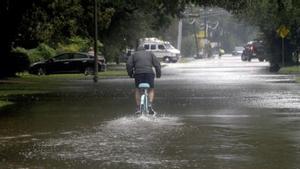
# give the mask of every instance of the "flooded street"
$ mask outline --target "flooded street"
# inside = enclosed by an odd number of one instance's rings
[[[135,108],[133,97],[133,79],[109,79],[101,80],[96,85],[90,81],[74,81],[62,87],[54,93],[11,98],[19,104],[0,110],[0,168],[41,169],[55,168],[64,169],[68,168],[131,169],[269,169],[300,169],[300,85],[293,82],[295,77],[289,76],[272,74],[268,72],[268,63],[255,60],[251,62],[242,62],[239,57],[224,56],[221,60],[202,60],[181,64],[168,64],[162,71],[162,78],[156,81],[156,98],[154,107],[159,115],[154,118],[134,116]]]

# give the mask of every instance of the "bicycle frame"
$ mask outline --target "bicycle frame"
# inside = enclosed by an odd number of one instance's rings
[[[149,112],[148,106],[149,102],[148,93],[148,88],[151,86],[147,83],[142,83],[140,84],[139,85],[139,89],[140,89],[144,92],[141,94],[140,103],[140,111],[143,115],[147,115]]]

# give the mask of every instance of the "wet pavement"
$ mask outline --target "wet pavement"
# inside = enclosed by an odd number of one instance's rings
[[[219,60],[197,60],[193,62],[182,64],[170,64],[163,69],[163,77],[156,82],[157,92],[155,106],[158,116],[154,118],[144,117],[138,117],[134,115],[133,84],[132,79],[106,79],[94,84],[89,81],[75,81],[54,93],[28,96],[21,96],[13,99],[19,104],[0,111],[0,168],[24,168],[37,169],[59,168],[139,169],[143,168],[150,169],[295,169],[300,168],[300,85],[295,83],[293,76],[270,74],[267,69],[268,64],[256,61],[250,62],[241,62],[239,58],[226,56]]]

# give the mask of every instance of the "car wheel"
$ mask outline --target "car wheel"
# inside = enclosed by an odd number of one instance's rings
[[[88,76],[86,75],[92,75],[94,72],[93,67],[86,67],[84,71],[84,75]]]
[[[242,61],[246,61],[247,60],[245,56],[243,55],[241,55],[241,59]]]
[[[98,66],[99,70],[97,71],[104,72],[106,71],[106,65],[101,65],[99,64]]]
[[[170,63],[170,61],[171,61],[169,57],[164,57],[163,61],[166,63]]]
[[[45,75],[46,73],[44,69],[43,68],[39,68],[37,71],[37,75],[42,76],[40,75]]]

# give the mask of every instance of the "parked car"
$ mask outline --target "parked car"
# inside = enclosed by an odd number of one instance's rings
[[[244,61],[250,61],[254,58],[256,58],[261,62],[263,62],[265,59],[265,53],[263,43],[262,41],[252,41],[248,42],[244,49],[242,54],[241,56],[241,60]]]
[[[243,46],[236,46],[233,51],[232,54],[234,56],[241,56],[243,52],[244,48]]]
[[[91,55],[87,53],[64,53],[47,60],[38,62],[32,64],[29,69],[29,73],[38,75],[62,73],[84,73],[85,75],[92,74],[94,70],[94,56]],[[106,67],[105,60],[103,56],[98,56],[98,67],[99,71],[105,71]]]

